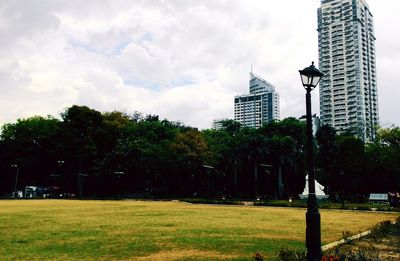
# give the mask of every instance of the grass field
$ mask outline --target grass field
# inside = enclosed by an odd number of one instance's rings
[[[305,228],[305,210],[293,208],[256,207],[205,205],[195,205],[178,202],[125,201],[39,200],[1,200],[0,205],[0,260],[77,260],[114,260],[118,259],[131,260],[250,260],[254,253],[259,252],[268,260],[273,259],[281,247],[304,248]],[[322,228],[322,243],[328,243],[341,238],[343,230],[355,233],[366,230],[380,221],[397,218],[398,214],[390,213],[344,211],[335,210],[321,210]]]

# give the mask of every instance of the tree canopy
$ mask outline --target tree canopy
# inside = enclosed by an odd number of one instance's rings
[[[304,189],[306,130],[305,123],[294,118],[289,118],[268,123],[257,129],[245,127],[232,120],[225,121],[220,129],[199,130],[179,123],[161,119],[156,115],[143,116],[136,111],[133,115],[116,111],[102,113],[88,107],[75,105],[62,112],[60,118],[37,116],[5,124],[1,127],[0,146],[0,194],[5,195],[11,193],[15,187],[20,190],[29,185],[60,188],[63,192],[86,196],[148,196],[163,197],[204,196],[284,198],[297,196]],[[400,185],[400,129],[396,127],[379,129],[375,142],[366,144],[355,136],[338,134],[331,127],[322,126],[316,135],[315,146],[317,180],[325,185],[329,194],[352,196],[375,192],[395,191]],[[18,166],[19,174],[17,179],[15,171],[11,166]]]

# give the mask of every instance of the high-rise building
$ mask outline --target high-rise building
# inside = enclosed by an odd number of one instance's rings
[[[279,94],[275,90],[274,86],[265,80],[251,72],[250,74],[249,87],[250,94],[235,96],[234,101],[234,119],[242,124],[242,125],[255,128],[261,127],[263,123],[279,119]]]
[[[330,125],[340,132],[348,131],[366,140],[373,140],[379,120],[376,73],[375,37],[373,23],[373,17],[365,0],[321,0],[321,6],[318,10],[318,35],[319,57],[319,68],[324,74],[320,82],[320,109],[321,125]]]

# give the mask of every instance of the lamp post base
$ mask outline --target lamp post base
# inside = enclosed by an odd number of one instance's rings
[[[307,257],[307,261],[317,261],[321,260],[321,241],[320,234],[321,236],[320,223],[320,214],[317,207],[316,202],[316,198],[310,200],[315,201],[313,206],[309,206],[308,210],[306,214],[306,235]]]

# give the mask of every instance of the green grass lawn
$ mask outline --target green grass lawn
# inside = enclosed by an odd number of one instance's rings
[[[304,248],[305,228],[305,209],[287,208],[206,205],[198,205],[176,202],[124,201],[39,200],[1,200],[0,205],[0,260],[43,260],[47,259],[68,260],[108,260],[112,259],[137,260],[251,260],[253,253],[260,252],[268,260],[274,257],[281,247]],[[336,210],[321,210],[322,229],[322,240],[324,244],[340,239],[344,230],[354,233],[366,230],[383,220],[395,219],[398,214],[392,213],[344,211]]]

